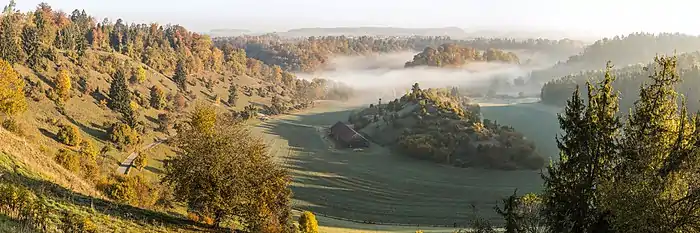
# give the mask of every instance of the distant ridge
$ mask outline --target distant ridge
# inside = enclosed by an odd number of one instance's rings
[[[430,28],[409,28],[387,27],[344,27],[322,28],[319,27],[315,28],[304,28],[292,29],[286,32],[277,33],[282,36],[297,37],[322,36],[339,36],[343,35],[348,36],[439,36],[462,37],[466,35],[465,31],[460,28],[456,27]]]
[[[252,31],[245,29],[213,29],[209,32],[204,34],[208,34],[213,37],[220,37],[239,36],[248,34],[252,34]]]

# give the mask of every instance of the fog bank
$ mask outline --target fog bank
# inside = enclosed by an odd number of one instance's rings
[[[514,80],[520,77],[527,77],[530,71],[536,67],[523,65],[498,63],[474,62],[460,68],[448,68],[426,67],[403,68],[405,63],[413,58],[417,52],[403,52],[398,53],[364,56],[337,57],[328,62],[328,66],[322,71],[311,74],[305,73],[296,74],[301,78],[307,79],[322,78],[344,83],[357,91],[359,96],[374,101],[378,98],[397,98],[407,92],[414,83],[419,83],[422,88],[441,88],[451,86],[457,86],[462,89],[472,92],[481,92],[486,93],[490,89],[492,93],[516,96],[520,94],[531,95],[538,95],[540,91],[540,86],[531,86],[515,85]]]

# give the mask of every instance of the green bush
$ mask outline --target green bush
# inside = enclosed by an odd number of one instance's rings
[[[118,202],[144,208],[149,208],[154,206],[158,200],[160,196],[157,189],[152,188],[144,179],[139,176],[134,176],[114,175],[97,187],[109,198]]]
[[[87,217],[82,216],[67,211],[64,211],[61,221],[60,229],[64,232],[79,233],[98,233],[97,226]]]
[[[57,137],[58,141],[67,145],[71,146],[75,146],[79,144],[82,140],[82,138],[76,126],[65,124],[61,124],[59,127],[59,132],[58,130]]]
[[[96,160],[97,154],[99,153],[93,143],[89,140],[83,140],[80,144],[80,153],[82,156],[92,160]]]
[[[120,148],[122,147],[134,145],[140,143],[141,141],[140,135],[134,130],[126,124],[118,122],[113,124],[108,131],[110,141],[116,143]]]
[[[318,233],[318,223],[313,213],[309,211],[304,211],[301,216],[300,215],[299,222],[300,232],[305,233]]]
[[[9,131],[19,135],[23,135],[23,132],[22,128],[18,122],[13,118],[8,118],[2,121],[2,127]]]
[[[60,149],[56,155],[55,157],[55,161],[62,166],[67,169],[71,171],[76,173],[80,171],[81,169],[80,156],[74,152],[68,149]]]
[[[141,170],[147,166],[147,155],[144,153],[139,153],[139,154],[133,161],[133,166],[139,170]]]

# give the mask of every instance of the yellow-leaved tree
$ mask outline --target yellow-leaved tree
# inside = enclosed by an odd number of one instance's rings
[[[25,85],[25,82],[7,61],[0,59],[0,113],[11,116],[21,113],[26,111],[27,105],[24,94],[23,89]]]
[[[64,101],[70,98],[71,82],[70,74],[69,73],[66,69],[62,69],[56,77],[55,83],[56,89],[56,93],[61,100]]]
[[[305,233],[318,233],[318,223],[315,216],[312,212],[308,211],[304,211],[301,216],[300,215],[299,222],[300,232]]]

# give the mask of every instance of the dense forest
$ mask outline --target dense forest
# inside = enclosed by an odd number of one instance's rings
[[[395,37],[385,38],[365,36],[355,37],[335,36],[313,37],[298,39],[285,39],[273,34],[274,35],[215,38],[215,45],[222,50],[232,50],[236,48],[243,48],[249,56],[260,60],[269,65],[277,65],[288,71],[305,72],[312,72],[321,69],[333,56],[346,55],[364,55],[376,53],[387,53],[401,51],[422,51],[428,47],[436,47],[446,44],[453,44],[485,51],[489,49],[508,50],[523,50],[543,52],[559,58],[565,58],[578,52],[582,46],[580,42],[566,39],[562,40],[533,39],[527,40],[503,39],[491,39],[455,40],[448,37]]]
[[[525,139],[523,135],[512,128],[480,117],[480,110],[478,105],[470,104],[468,99],[462,97],[458,89],[421,89],[417,82],[410,92],[398,99],[383,103],[372,104],[367,108],[352,115],[349,120],[356,129],[372,138],[378,144],[391,147],[404,154],[415,158],[454,165],[460,167],[474,167],[509,170],[520,169],[539,169],[543,167],[545,162],[544,158],[536,152],[534,143]]]
[[[645,65],[633,65],[610,70],[610,74],[616,77],[612,85],[620,92],[620,107],[622,112],[626,112],[633,106],[634,102],[640,96],[637,96],[637,90],[643,83],[648,81],[654,63],[650,63]],[[700,110],[700,102],[696,101],[700,98],[698,91],[700,88],[700,53],[698,52],[681,54],[677,57],[678,63],[676,68],[682,82],[675,86],[677,92],[684,94],[687,99],[688,108],[692,111]],[[541,94],[542,103],[560,106],[565,106],[567,96],[574,90],[577,85],[582,87],[587,85],[586,82],[590,81],[594,82],[599,80],[603,77],[606,70],[593,70],[563,77],[549,82],[542,87]]]
[[[511,52],[507,52],[490,48],[483,52],[477,50],[469,47],[464,47],[454,44],[444,44],[437,47],[437,49],[430,47],[425,48],[422,52],[415,55],[411,61],[406,62],[405,67],[429,66],[438,67],[459,67],[472,62],[493,62],[516,63],[520,63],[517,55]]]
[[[605,38],[597,41],[593,44],[586,47],[582,53],[569,57],[566,61],[558,63],[551,68],[532,72],[531,76],[533,81],[547,81],[584,70],[596,70],[605,65],[607,61],[611,61],[618,66],[622,67],[642,63],[649,63],[648,58],[652,57],[658,54],[665,54],[694,52],[700,50],[700,37],[676,33],[663,33],[659,34],[641,33],[633,33],[626,36],[617,36],[613,38]]]

